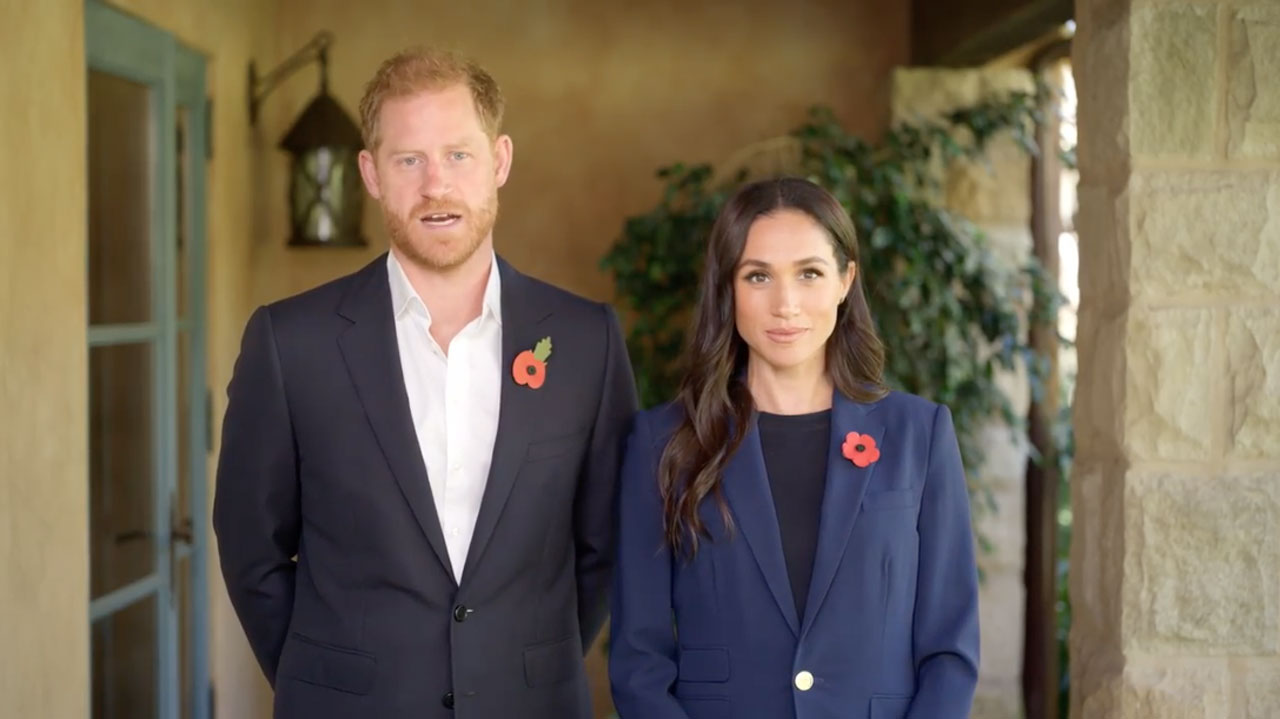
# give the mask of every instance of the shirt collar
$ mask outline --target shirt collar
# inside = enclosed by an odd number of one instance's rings
[[[389,251],[387,263],[393,313],[398,319],[416,306],[421,309],[429,324],[431,317],[429,309],[409,281],[402,266],[397,259],[394,252]],[[487,316],[502,326],[501,300],[501,280],[496,254],[491,252],[491,265],[483,297],[482,316]]]

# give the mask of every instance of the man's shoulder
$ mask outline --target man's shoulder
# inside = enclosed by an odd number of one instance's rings
[[[503,282],[514,282],[515,286],[503,290],[504,298],[555,316],[558,320],[597,326],[605,325],[614,314],[612,306],[606,302],[597,301],[529,274],[524,273],[500,257],[500,266],[505,266]]]
[[[596,301],[550,282],[522,272],[512,266],[512,271],[519,277],[521,300],[535,302],[555,312],[568,312],[598,315],[606,303]]]

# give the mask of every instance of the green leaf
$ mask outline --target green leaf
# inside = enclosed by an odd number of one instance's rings
[[[534,357],[541,362],[546,362],[550,357],[552,350],[552,343],[550,337],[545,337],[537,343],[533,351]]]

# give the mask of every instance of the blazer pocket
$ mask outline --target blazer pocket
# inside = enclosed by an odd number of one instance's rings
[[[864,495],[863,507],[868,510],[878,510],[914,508],[917,502],[915,489],[907,489],[885,490]]]
[[[532,688],[564,682],[576,676],[582,661],[581,646],[577,638],[572,636],[567,638],[548,643],[527,647],[523,653],[525,676],[527,685]]]
[[[870,703],[869,719],[904,719],[910,705],[912,697],[908,695],[872,695]]]
[[[530,462],[557,457],[571,452],[581,447],[587,439],[587,431],[581,430],[571,433],[531,442],[527,447],[524,462]]]
[[[678,659],[678,680],[684,682],[727,682],[730,677],[730,667],[728,650],[724,648],[681,649]]]
[[[730,719],[730,705],[727,699],[719,698],[680,698],[678,702],[689,719]]]
[[[315,640],[295,632],[291,632],[280,662],[279,676],[358,695],[365,695],[372,689],[377,669],[375,656],[366,653],[336,646]]]

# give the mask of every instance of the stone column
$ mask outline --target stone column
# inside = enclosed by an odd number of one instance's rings
[[[1073,478],[1074,538],[1071,554],[1072,635],[1072,718],[1257,719],[1280,716],[1280,133],[1280,3],[1272,1],[1077,0],[1078,31],[1073,52],[1079,94],[1080,254],[1079,378],[1075,403],[1077,456]]]

